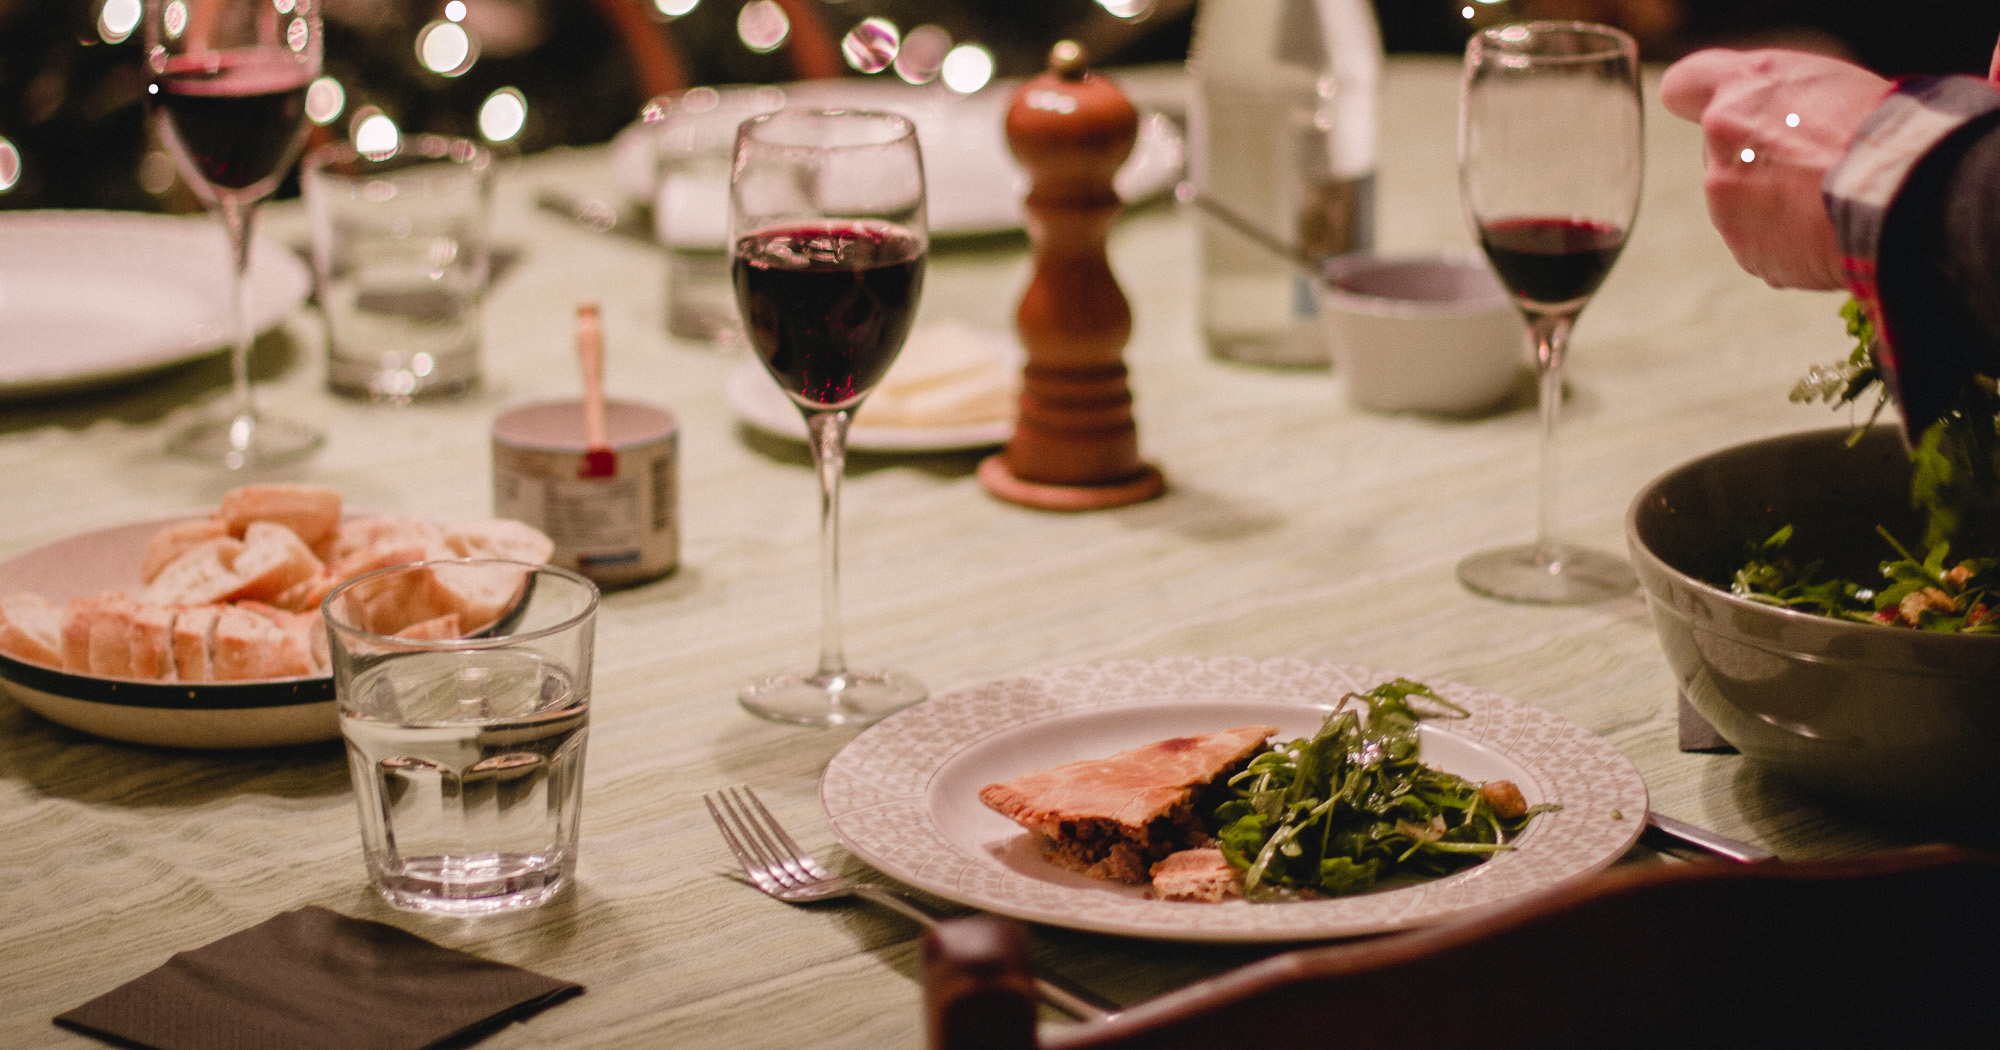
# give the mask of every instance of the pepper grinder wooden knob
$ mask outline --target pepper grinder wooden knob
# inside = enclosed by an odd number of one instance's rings
[[[1014,434],[1003,451],[982,462],[977,475],[990,494],[1013,503],[1054,511],[1087,511],[1121,506],[1157,497],[1166,487],[1159,470],[1141,461],[1123,352],[1131,331],[1131,309],[1108,264],[1105,241],[1121,206],[1111,180],[1134,146],[1138,124],[1136,110],[1112,82],[1087,70],[1081,46],[1066,40],[1053,48],[1049,70],[1023,84],[1014,94],[1005,119],[1010,150],[1030,175],[1031,189],[1025,203],[1035,258],[1034,273],[1016,311],[1019,336],[1027,355]]]

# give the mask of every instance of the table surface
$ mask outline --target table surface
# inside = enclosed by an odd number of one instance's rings
[[[918,931],[866,904],[789,908],[742,884],[699,799],[724,784],[753,784],[802,843],[841,870],[863,869],[836,845],[817,805],[819,771],[853,735],[758,722],[732,700],[747,677],[811,662],[817,639],[815,487],[802,448],[740,430],[720,393],[736,358],[664,336],[661,255],[648,245],[587,232],[528,206],[536,186],[611,192],[602,149],[535,155],[508,169],[501,182],[496,235],[519,256],[490,296],[484,389],[457,403],[372,407],[326,393],[320,322],[306,310],[259,344],[263,404],[325,425],[330,442],[312,462],[274,477],[336,484],[355,506],[453,521],[489,515],[488,422],[503,405],[577,390],[570,329],[578,300],[603,303],[612,393],[667,404],[681,417],[683,568],[669,579],[608,595],[602,611],[578,885],[542,911],[475,922],[395,913],[365,888],[347,772],[337,743],[276,753],[191,754],[106,743],[0,702],[0,1046],[97,1046],[48,1019],[190,949],[292,907],[318,904],[588,985],[589,994],[487,1039],[498,1047],[906,1047],[921,1043]],[[852,456],[846,492],[844,579],[848,650],[856,663],[913,671],[938,693],[1002,676],[1080,662],[1179,655],[1285,656],[1370,665],[1487,688],[1559,712],[1613,742],[1643,771],[1658,811],[1797,857],[1856,854],[1902,841],[1806,798],[1738,757],[1677,751],[1674,688],[1641,597],[1571,609],[1512,606],[1472,597],[1452,575],[1465,552],[1529,537],[1535,511],[1536,418],[1527,400],[1476,420],[1369,414],[1347,406],[1339,374],[1233,366],[1207,357],[1193,327],[1192,217],[1160,202],[1129,213],[1112,233],[1111,256],[1136,316],[1128,354],[1144,453],[1171,479],[1166,498],[1111,512],[1061,517],[991,500],[972,475],[979,455]],[[1807,366],[1846,354],[1836,295],[1773,291],[1739,271],[1704,216],[1698,130],[1663,113],[1648,80],[1648,180],[1631,244],[1576,330],[1562,440],[1561,523],[1567,537],[1620,551],[1625,507],[1644,482],[1681,460],[1742,439],[1842,421],[1785,399]],[[182,414],[224,396],[227,367],[219,357],[93,396],[0,408],[0,557],[93,526],[208,506],[241,478],[164,457],[162,437]],[[1449,60],[1394,59],[1385,79],[1379,242],[1385,252],[1473,248],[1458,203],[1454,158],[1457,64]],[[1133,1001],[1258,956],[1258,949],[1164,945],[1037,927],[1037,961],[1115,1000]],[[1024,239],[938,246],[919,316],[1005,329],[1029,268]],[[270,207],[265,229],[281,241],[304,238],[302,218],[291,203]]]

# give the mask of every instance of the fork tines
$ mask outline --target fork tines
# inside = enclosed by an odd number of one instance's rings
[[[744,867],[746,874],[760,889],[771,892],[827,880],[832,877],[802,850],[749,787],[737,786],[704,795],[704,802],[727,843]]]

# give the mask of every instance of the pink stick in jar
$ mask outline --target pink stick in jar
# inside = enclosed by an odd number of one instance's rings
[[[617,456],[607,437],[603,382],[603,333],[599,307],[594,301],[578,305],[576,332],[577,349],[584,385],[584,406],[587,448],[579,469],[579,478],[611,478],[617,476]]]

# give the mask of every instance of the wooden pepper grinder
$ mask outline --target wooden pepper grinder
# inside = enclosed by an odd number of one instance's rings
[[[1019,337],[1027,353],[1015,432],[1003,451],[982,462],[977,473],[986,490],[1002,500],[1046,510],[1085,511],[1121,506],[1157,497],[1166,487],[1160,471],[1140,460],[1123,349],[1131,333],[1131,310],[1107,262],[1106,238],[1121,205],[1111,181],[1135,145],[1137,111],[1112,82],[1087,70],[1082,47],[1066,40],[1051,50],[1050,70],[1024,83],[1014,95],[1005,120],[1010,150],[1030,174],[1032,188],[1025,201],[1036,269],[1016,311]]]

